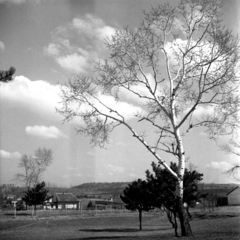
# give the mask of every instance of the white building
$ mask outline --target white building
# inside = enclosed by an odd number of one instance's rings
[[[235,188],[227,194],[228,200],[228,205],[240,205],[240,186],[238,186]]]
[[[50,199],[46,202],[45,201],[46,207],[46,208],[59,209],[80,209],[81,205],[81,201],[75,196],[71,193],[56,193],[52,196],[54,197]]]

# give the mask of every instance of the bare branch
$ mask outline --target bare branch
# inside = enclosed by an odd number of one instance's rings
[[[34,186],[40,181],[42,173],[46,170],[47,166],[48,166],[52,163],[53,157],[52,155],[53,153],[51,149],[42,148],[38,148],[35,152],[35,156],[29,156],[25,154],[20,158],[20,161],[18,166],[21,172],[15,175],[15,180],[24,183],[24,184],[28,190],[29,189]]]

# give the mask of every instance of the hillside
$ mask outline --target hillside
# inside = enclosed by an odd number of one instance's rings
[[[69,188],[57,187],[47,187],[47,190],[48,188],[50,194],[59,193],[72,193],[76,196],[81,197],[95,197],[97,198],[105,196],[105,197],[112,196],[118,196],[123,193],[123,191],[127,186],[130,182],[114,182],[110,183],[104,182],[92,182],[90,183],[86,183]],[[219,196],[224,196],[238,185],[236,184],[219,184],[205,183],[201,183],[198,187],[200,191],[205,192],[211,192]],[[25,188],[21,187],[13,187],[6,192],[6,194],[13,194],[19,196],[23,196],[25,191]],[[4,192],[2,188],[1,187],[0,189],[3,194]]]
[[[209,184],[201,183],[198,187],[199,190],[205,193],[212,193],[222,197],[225,197],[227,193],[228,193],[237,186],[239,185],[237,184],[215,184],[207,183]]]
[[[130,182],[123,182],[103,183],[99,182],[97,183],[93,182],[91,183],[85,183],[77,186],[71,187],[72,191],[78,191],[79,195],[111,195],[116,196],[120,195]],[[203,183],[199,184],[199,190],[205,192],[212,192],[220,196],[224,196],[234,188],[238,185],[236,184],[220,184],[206,183]]]
[[[230,189],[230,190],[236,187],[237,186],[239,185],[237,184],[230,183],[228,184],[223,184],[207,183],[201,183],[198,185],[199,189],[205,189],[203,190],[212,189]]]
[[[116,196],[120,195],[127,186],[130,183],[128,182],[115,182],[111,183],[103,182],[104,183],[99,182],[97,183],[94,182],[90,183],[86,183],[76,186],[75,186],[70,189],[78,189],[81,194],[88,195],[111,195]]]

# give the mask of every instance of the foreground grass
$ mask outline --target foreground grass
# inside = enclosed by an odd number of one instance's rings
[[[38,212],[38,218],[33,219],[30,212],[22,212],[22,216],[18,213],[17,219],[13,219],[13,213],[0,212],[0,240],[15,240],[46,239],[122,239],[126,240],[135,239],[178,239],[174,236],[174,232],[166,218],[165,214],[158,212],[145,213],[143,217],[143,230],[139,232],[138,214],[127,212],[109,213],[102,211],[102,212],[83,214],[75,213],[66,215],[63,212],[55,215],[46,215],[46,212]],[[194,217],[191,224],[194,236],[183,239],[205,239],[214,240],[229,239],[240,239],[240,207],[229,207],[227,208],[219,208],[213,213],[203,213],[199,211],[193,213]]]

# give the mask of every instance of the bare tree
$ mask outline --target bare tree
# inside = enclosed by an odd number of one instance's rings
[[[217,140],[219,135],[230,134],[239,126],[239,98],[237,94],[237,87],[240,81],[236,76],[236,66],[238,59],[238,39],[233,36],[231,32],[223,27],[220,18],[222,4],[215,0],[184,0],[175,8],[167,4],[152,8],[149,13],[144,13],[145,19],[138,29],[117,30],[112,39],[107,39],[106,45],[110,53],[110,59],[103,61],[99,61],[95,66],[95,76],[77,76],[69,82],[66,86],[62,86],[62,108],[57,110],[63,115],[65,121],[69,121],[76,117],[81,119],[77,133],[90,137],[92,144],[102,147],[107,143],[111,132],[118,126],[125,126],[132,134],[177,180],[176,194],[178,207],[177,212],[180,220],[182,235],[190,235],[191,231],[188,218],[183,206],[183,180],[186,160],[183,139],[190,132],[192,128],[201,127],[205,129],[211,139]],[[173,171],[161,156],[162,151],[176,157],[178,168],[177,173]],[[123,106],[132,106],[134,103],[138,109],[130,122],[122,110]],[[137,132],[135,127],[138,123],[142,129],[147,126],[146,131]],[[131,98],[130,105],[125,104]],[[152,133],[148,128],[152,126]]]
[[[18,166],[20,168],[21,172],[15,175],[15,179],[20,182],[24,183],[24,184],[28,190],[31,188],[36,186],[41,180],[41,175],[52,162],[53,158],[53,153],[51,149],[41,148],[39,148],[35,151],[34,156],[29,155],[29,156],[25,154],[21,156],[20,162]]]
[[[18,167],[21,169],[21,172],[16,174],[15,176],[15,180],[21,182],[25,185],[27,189],[30,189],[33,184],[34,180],[34,175],[35,169],[34,162],[32,156],[29,156],[25,154],[21,157]]]
[[[52,162],[53,158],[53,156],[52,158],[53,153],[51,149],[42,148],[38,148],[35,152],[34,157],[35,155],[35,163],[36,167],[35,169],[36,175],[35,182],[38,183],[39,183],[41,175]]]
[[[240,144],[239,137],[237,134],[236,136],[232,138],[229,142],[220,146],[223,151],[228,154],[233,154],[239,157],[240,157]],[[233,165],[226,173],[232,176],[237,180],[240,181],[240,161],[239,159],[238,163],[233,164]]]

